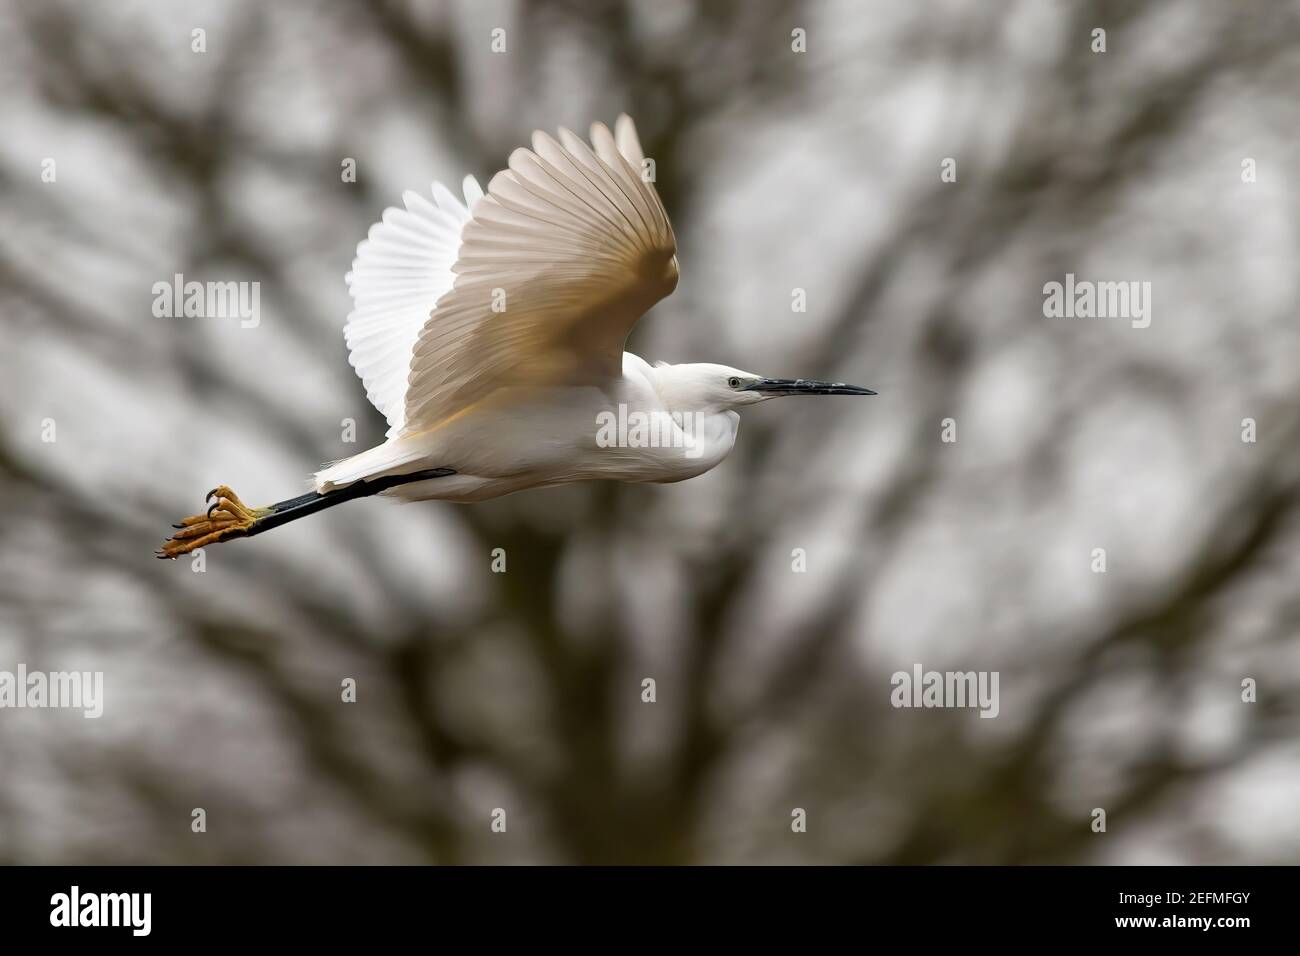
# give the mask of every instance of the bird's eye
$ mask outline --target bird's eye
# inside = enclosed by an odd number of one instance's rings
[[[728,379],[728,384],[730,388],[737,389],[741,386],[741,378],[733,376]]]

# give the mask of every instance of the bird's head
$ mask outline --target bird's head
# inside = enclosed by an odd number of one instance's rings
[[[867,388],[839,383],[805,379],[772,378],[726,366],[706,363],[661,365],[656,369],[660,392],[669,407],[716,411],[733,410],[779,396],[802,395],[874,395],[878,393]]]

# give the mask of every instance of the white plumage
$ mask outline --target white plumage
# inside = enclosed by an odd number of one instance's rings
[[[359,245],[353,267],[345,278],[355,304],[343,330],[351,364],[365,384],[368,399],[388,419],[390,437],[401,431],[413,348],[420,332],[429,319],[432,306],[451,289],[455,275],[453,271],[465,223],[470,219],[469,208],[483,193],[472,175],[464,179],[464,204],[439,183],[432,183],[432,201],[409,190],[403,196],[406,209],[389,208]]]
[[[348,283],[356,304],[345,329],[351,361],[390,427],[386,443],[317,472],[317,493],[325,494],[363,480],[449,467],[456,475],[396,486],[384,492],[407,498],[478,500],[526,488],[594,478],[670,482],[700,474],[720,462],[735,443],[738,407],[795,390],[790,380],[769,380],[722,365],[651,366],[622,348],[636,319],[676,287],[678,276],[675,236],[654,186],[642,175],[644,156],[633,122],[623,114],[613,134],[600,122],[591,127],[591,145],[561,128],[558,140],[539,130],[532,136],[532,149],[517,148],[483,194],[472,177],[464,179],[464,204],[435,182],[432,201],[407,192],[404,209],[389,209],[360,246]],[[686,433],[653,442],[601,443],[598,423],[617,415],[655,416]],[[846,386],[800,382],[803,392],[817,386],[863,394]]]
[[[483,497],[520,481],[520,458],[530,460],[538,485],[593,476],[591,464],[572,460],[560,475],[545,467],[547,455],[517,454],[531,444],[572,456],[596,449],[597,415],[622,403],[662,407],[653,386],[654,372],[638,359],[625,377],[623,342],[638,317],[677,285],[676,242],[661,200],[642,174],[643,154],[631,118],[620,116],[614,136],[602,123],[592,126],[590,146],[565,129],[557,140],[539,130],[530,149],[518,148],[482,194],[472,176],[464,180],[464,204],[435,182],[432,202],[408,191],[404,209],[389,209],[360,246],[348,283],[356,305],[344,330],[352,364],[390,426],[386,444],[325,468],[315,478],[321,494],[363,479],[437,467],[454,468],[459,478],[393,490],[405,497]],[[503,426],[516,433],[502,460],[454,445],[468,434],[499,444]],[[602,473],[624,456],[601,454],[595,466]],[[516,434],[524,421],[529,434]]]
[[[384,444],[323,468],[314,477],[315,492],[262,508],[249,508],[225,485],[212,490],[209,511],[184,519],[158,555],[173,558],[210,543],[255,534],[364,495],[383,493],[410,499],[482,500],[521,490],[587,479],[672,482],[703,473],[722,461],[735,443],[739,408],[781,394],[875,394],[838,383],[765,378],[723,365],[695,364],[652,366],[622,348],[637,319],[677,286],[676,241],[661,200],[643,172],[644,155],[631,119],[620,115],[614,134],[597,122],[589,144],[563,129],[557,139],[537,131],[530,149],[517,149],[484,194],[472,176],[463,180],[463,201],[435,182],[429,198],[407,191],[402,209],[389,208],[360,245],[347,282],[355,304],[344,329],[351,363],[389,427]]]

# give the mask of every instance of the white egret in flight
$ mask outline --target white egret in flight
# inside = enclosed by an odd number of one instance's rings
[[[209,510],[183,520],[158,555],[170,559],[211,543],[253,535],[343,502],[380,493],[411,500],[480,501],[526,489],[601,478],[637,482],[674,482],[705,473],[726,458],[736,438],[739,408],[781,395],[873,395],[871,390],[839,383],[771,378],[716,364],[649,364],[622,347],[637,318],[675,289],[678,278],[675,238],[662,202],[643,172],[644,158],[633,123],[623,114],[612,133],[600,122],[591,128],[591,145],[562,128],[558,140],[536,131],[531,149],[517,148],[484,193],[472,176],[463,180],[464,203],[436,182],[429,197],[406,191],[403,209],[389,208],[361,244],[347,280],[355,306],[343,328],[352,364],[389,426],[385,443],[319,470],[310,493],[262,508],[249,508],[224,484],[208,494]]]

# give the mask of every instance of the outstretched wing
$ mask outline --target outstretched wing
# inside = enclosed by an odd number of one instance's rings
[[[387,418],[390,436],[400,432],[404,423],[405,402],[414,345],[436,302],[452,288],[455,275],[452,270],[460,244],[461,231],[470,218],[469,208],[484,194],[472,175],[463,181],[464,204],[438,182],[432,184],[432,200],[408,190],[403,196],[405,209],[388,208],[357,248],[357,254],[346,280],[355,305],[344,328],[350,363],[363,381],[369,401]]]
[[[561,129],[559,142],[539,130],[532,138],[533,150],[519,148],[511,155],[508,168],[495,175],[462,231],[453,284],[441,296],[414,341],[400,433],[408,434],[432,428],[498,389],[514,385],[601,382],[621,376],[623,344],[636,319],[675,288],[678,277],[675,240],[664,208],[652,185],[642,176],[642,153],[631,118],[619,116],[616,139],[602,123],[591,127],[592,145]]]

